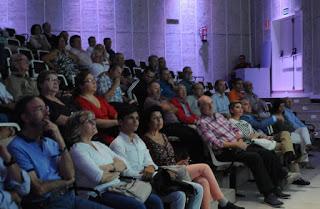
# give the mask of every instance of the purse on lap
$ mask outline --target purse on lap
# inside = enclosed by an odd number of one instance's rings
[[[139,201],[144,202],[147,200],[150,195],[152,191],[152,187],[150,183],[148,182],[143,181],[135,179],[130,179],[132,180],[125,180],[128,182],[114,186],[109,187],[108,190],[108,191],[117,193],[122,194],[126,196],[132,197]]]

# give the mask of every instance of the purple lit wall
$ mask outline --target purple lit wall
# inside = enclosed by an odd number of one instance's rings
[[[303,84],[304,92],[313,96],[320,96],[320,84],[319,80],[320,76],[320,54],[319,50],[320,46],[320,0],[256,0],[252,1],[251,10],[251,18],[253,21],[251,22],[252,34],[253,34],[251,43],[252,47],[252,60],[255,65],[261,62],[260,57],[261,48],[264,41],[271,41],[271,34],[270,30],[265,29],[265,21],[267,20],[271,21],[276,18],[282,15],[282,9],[288,7],[292,11],[301,9],[303,16]]]
[[[87,46],[87,38],[92,35],[97,37],[98,42],[102,41],[104,37],[111,37],[113,41],[113,46],[116,50],[124,53],[126,58],[132,58],[137,61],[141,60],[145,61],[150,54],[166,57],[169,68],[176,71],[180,70],[187,65],[192,67],[196,76],[204,75],[207,81],[213,81],[219,78],[226,78],[229,72],[235,64],[239,54],[245,54],[250,61],[251,56],[250,43],[251,36],[250,29],[250,0],[15,0],[0,0],[0,26],[16,27],[18,33],[29,33],[31,25],[37,23],[50,22],[54,33],[66,30],[71,34],[80,34],[83,41],[83,47]],[[202,44],[199,35],[199,28],[203,26],[208,26],[208,44]],[[178,19],[180,24],[167,24],[165,19]]]

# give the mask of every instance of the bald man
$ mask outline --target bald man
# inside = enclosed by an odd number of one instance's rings
[[[287,172],[282,167],[279,160],[274,152],[265,149],[259,146],[251,144],[249,145],[243,142],[242,133],[237,127],[227,120],[224,116],[219,113],[215,113],[211,97],[206,96],[201,96],[198,102],[200,108],[201,116],[197,123],[197,130],[204,140],[211,144],[217,159],[221,161],[234,161],[241,162],[248,166],[252,172],[259,190],[264,196],[264,202],[272,206],[279,206],[283,204],[278,198],[287,198],[291,195],[282,193],[280,186],[280,182],[287,177]]]

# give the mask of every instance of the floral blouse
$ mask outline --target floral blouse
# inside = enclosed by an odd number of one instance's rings
[[[146,145],[149,150],[151,156],[154,162],[159,166],[165,166],[172,165],[176,165],[175,155],[174,150],[172,146],[168,140],[165,134],[162,134],[163,137],[165,142],[164,143],[163,145],[156,142],[150,138],[146,136],[142,136],[144,137],[142,138]]]

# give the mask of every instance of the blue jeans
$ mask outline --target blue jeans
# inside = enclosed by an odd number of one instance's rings
[[[46,209],[113,209],[110,207],[108,207],[89,200],[81,198],[77,196],[75,196],[74,192],[68,192],[63,195],[53,199],[54,198],[49,198],[50,200],[48,201]]]
[[[196,194],[192,195],[194,196],[189,197],[186,207],[186,209],[200,209],[202,201],[203,195],[203,189],[202,185],[199,184],[194,182],[189,182],[189,181],[185,183],[187,183],[193,186],[193,187],[196,191]]]
[[[121,194],[105,191],[102,195],[101,199],[101,203],[112,207],[116,209],[129,209],[127,208],[134,209],[164,209],[163,204],[160,198],[160,197],[155,194],[151,193],[147,200],[146,199],[145,203],[139,201],[132,197],[126,196]]]
[[[176,191],[169,194],[170,195],[162,196],[161,198],[163,202],[168,204],[170,205],[170,209],[184,209],[185,207],[186,200],[186,196],[184,192],[180,191]]]

